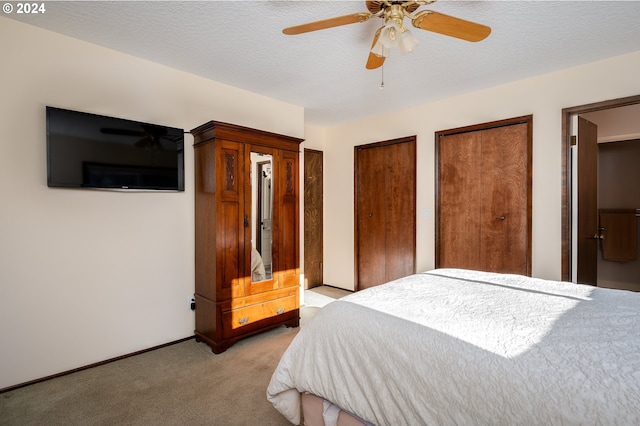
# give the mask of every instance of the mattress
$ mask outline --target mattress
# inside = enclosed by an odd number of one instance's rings
[[[640,424],[640,293],[510,275],[451,269],[439,269],[404,278],[349,295],[322,308],[298,334],[281,358],[267,389],[267,399],[293,424],[300,424],[300,392],[315,394],[367,422],[378,425],[457,424]]]

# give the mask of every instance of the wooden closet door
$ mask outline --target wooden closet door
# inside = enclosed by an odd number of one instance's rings
[[[482,269],[482,263],[480,255],[481,237],[481,218],[482,199],[480,175],[482,163],[479,159],[481,155],[481,133],[450,134],[440,140],[438,158],[438,187],[439,199],[438,212],[439,218],[438,222],[439,258],[437,263],[441,267],[458,267],[477,270]]]
[[[459,268],[527,275],[531,273],[531,116],[480,125],[437,133],[437,181],[436,268]]]
[[[483,270],[507,273],[527,274],[528,268],[528,193],[527,189],[528,185],[527,124],[523,123],[489,129],[482,131],[482,197],[483,201],[481,213],[482,240],[481,261]]]
[[[385,171],[387,159],[377,151],[373,149],[362,149],[357,153],[356,200],[356,288],[361,289],[380,284],[385,282],[386,272],[386,250],[385,246],[386,238],[385,220],[384,216],[386,196],[384,192],[385,182]]]
[[[385,177],[386,221],[385,225],[386,235],[386,267],[385,282],[403,277],[415,273],[416,220],[415,207],[416,203],[415,196],[416,170],[416,145],[413,141],[390,145],[382,151],[382,155],[391,160],[387,161]]]
[[[304,268],[304,288],[309,289],[323,284],[323,152],[309,149],[304,149],[304,156]]]
[[[416,151],[415,136],[356,147],[355,153],[356,159],[356,193],[355,197],[356,225],[356,278],[356,289],[360,290],[380,284],[415,273],[416,218],[415,213]]]

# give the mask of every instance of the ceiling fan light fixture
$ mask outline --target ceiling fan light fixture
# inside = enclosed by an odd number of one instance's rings
[[[402,25],[395,20],[389,20],[385,25],[381,33],[380,39],[385,46],[389,48],[395,47],[399,44],[402,33],[405,29]]]
[[[418,40],[415,37],[409,30],[405,30],[401,36],[399,47],[402,55],[406,55],[408,53],[412,52],[419,44]]]
[[[375,45],[372,47],[371,52],[378,56],[385,57],[389,57],[392,48],[399,47],[402,55],[404,55],[412,51],[419,43],[412,33],[394,19],[391,19],[385,24]]]
[[[390,48],[385,46],[381,41],[381,37],[380,37],[371,50],[372,53],[380,57],[384,57],[385,58],[390,56],[391,49]]]

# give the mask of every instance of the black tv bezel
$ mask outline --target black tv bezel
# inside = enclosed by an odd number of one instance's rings
[[[46,105],[46,137],[47,169],[47,186],[53,188],[97,189],[102,190],[142,192],[146,191],[151,192],[183,192],[185,189],[184,146],[184,129],[152,123],[111,116],[91,113]],[[53,110],[60,111],[77,115],[97,118],[106,121],[112,121],[115,127],[117,123],[127,123],[128,125],[147,126],[153,126],[166,129],[181,135],[181,141],[176,151],[177,157],[177,186],[160,186],[156,185],[150,186],[128,185],[115,186],[111,185],[85,184],[76,184],[52,181],[51,170],[51,146],[50,139],[51,135],[50,130],[50,112]],[[158,171],[161,168],[148,168],[149,171],[154,170]]]

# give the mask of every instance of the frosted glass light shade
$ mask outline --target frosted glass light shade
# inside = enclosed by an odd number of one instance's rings
[[[390,53],[390,48],[385,47],[384,45],[379,38],[371,50],[371,52],[380,57],[389,57]]]
[[[371,52],[378,56],[385,57],[389,57],[392,48],[398,46],[400,49],[403,55],[412,51],[419,43],[410,31],[402,27],[396,21],[390,20],[385,26],[380,33],[380,35],[374,46],[372,47]]]
[[[399,45],[400,47],[401,54],[404,55],[414,50],[419,44],[417,40],[413,34],[408,30],[406,30],[402,33]]]

